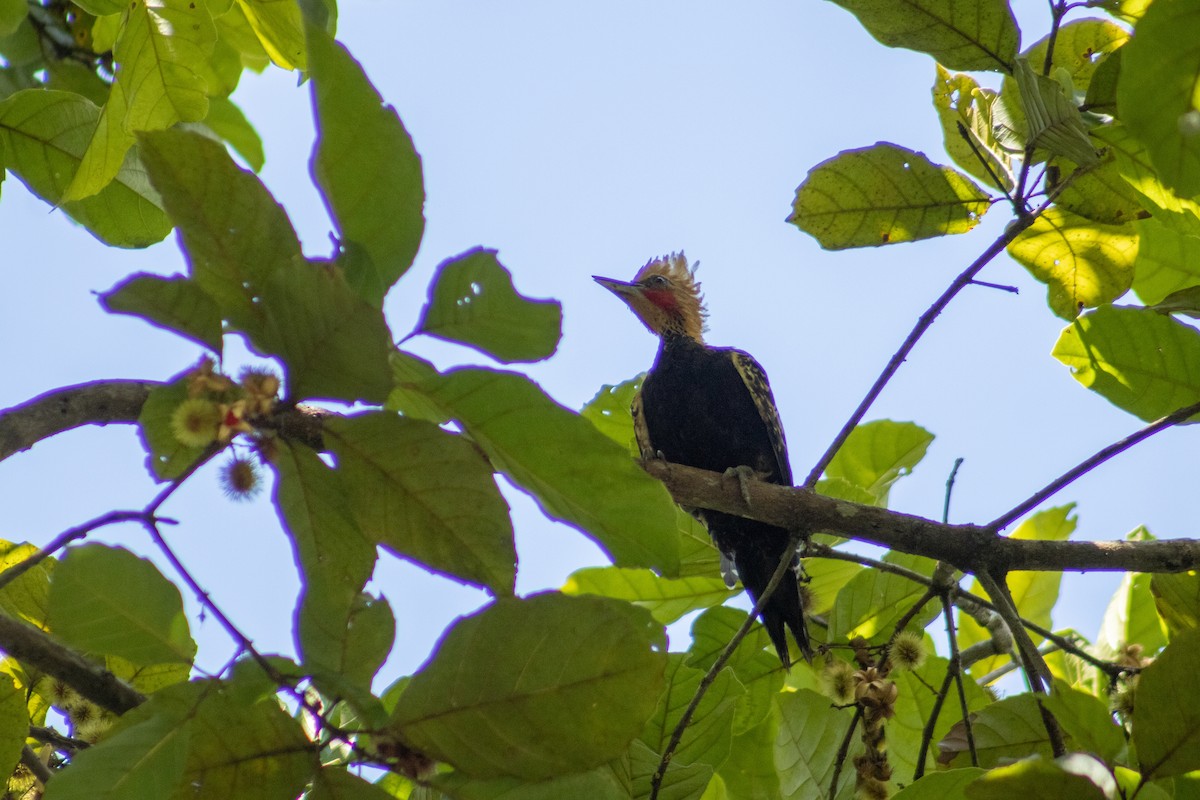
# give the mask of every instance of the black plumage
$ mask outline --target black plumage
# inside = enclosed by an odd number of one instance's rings
[[[755,360],[742,350],[706,346],[702,337],[704,311],[698,287],[681,253],[648,263],[631,284],[598,277],[597,281],[619,295],[660,339],[658,354],[633,404],[635,430],[642,457],[664,457],[667,461],[719,472],[748,467],[759,479],[784,485],[792,482],[784,435],[765,373]],[[785,529],[722,513],[698,508],[691,511],[704,523],[719,550],[733,564],[745,588],[756,602],[786,551],[790,537]],[[812,654],[803,614],[798,561],[762,610],[762,621],[785,667],[791,663],[785,628],[791,630],[806,661]]]

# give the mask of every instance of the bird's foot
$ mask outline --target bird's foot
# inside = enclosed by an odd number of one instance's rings
[[[759,480],[759,475],[751,467],[744,465],[727,468],[724,474],[725,476],[737,479],[742,499],[748,509],[751,505],[749,489],[749,481]]]

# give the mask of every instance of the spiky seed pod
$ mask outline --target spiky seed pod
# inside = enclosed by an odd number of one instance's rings
[[[915,631],[905,630],[896,636],[892,643],[890,657],[893,667],[899,670],[913,670],[919,668],[924,662],[927,655],[922,634]]]
[[[856,685],[855,672],[851,664],[834,658],[826,667],[821,676],[830,697],[839,705],[847,705],[854,702]]]
[[[235,384],[228,377],[214,371],[215,364],[211,358],[205,357],[187,378],[188,384],[188,393],[190,397],[196,397],[207,394],[221,394],[233,388]]]
[[[217,404],[201,398],[195,397],[183,401],[173,412],[171,420],[171,431],[176,440],[185,446],[198,448],[207,446],[216,440],[222,412]]]
[[[246,394],[247,406],[247,413],[251,416],[268,414],[273,408],[281,385],[280,380],[275,374],[266,369],[249,367],[240,372],[240,383]]]
[[[262,487],[262,481],[255,464],[250,460],[239,457],[233,457],[220,469],[220,485],[228,498],[238,501],[249,500],[259,493]]]

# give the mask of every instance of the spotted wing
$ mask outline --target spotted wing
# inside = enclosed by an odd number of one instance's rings
[[[785,437],[771,389],[765,372],[755,359],[743,351],[732,349],[731,354],[734,365],[752,398],[761,418],[765,424],[783,485],[793,484]]]

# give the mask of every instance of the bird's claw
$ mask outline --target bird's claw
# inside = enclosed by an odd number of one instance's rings
[[[748,509],[751,505],[749,487],[749,481],[758,480],[758,475],[751,467],[744,465],[727,468],[724,474],[727,477],[732,477],[737,479],[742,499]]]

